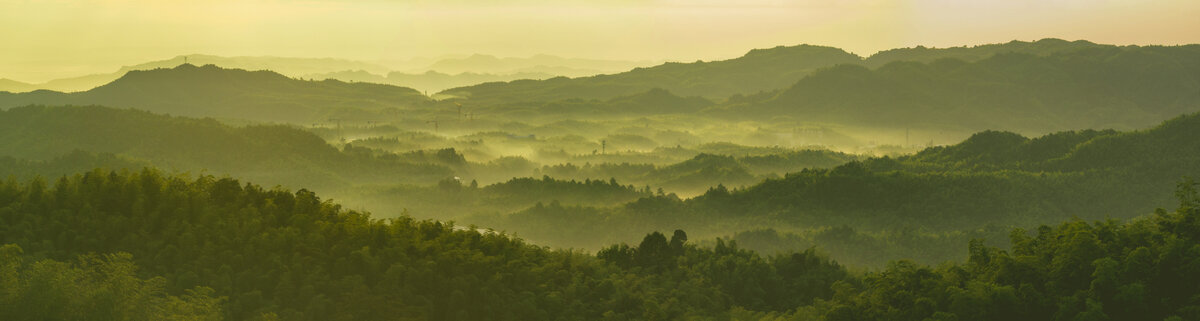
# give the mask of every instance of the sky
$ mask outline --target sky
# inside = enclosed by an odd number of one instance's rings
[[[1200,1],[1194,0],[729,0],[449,0],[443,1],[393,0],[0,0],[0,77],[29,82],[115,71],[121,66],[197,53],[231,56],[331,57],[377,62],[396,62],[414,58],[477,53],[523,57],[542,53],[567,57],[629,60],[682,61],[726,59],[740,56],[751,49],[800,44],[830,45],[864,56],[886,49],[917,46],[944,47],[1054,38],[1112,44],[1200,44]]]

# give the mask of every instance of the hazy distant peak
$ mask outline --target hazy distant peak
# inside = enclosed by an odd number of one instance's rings
[[[743,57],[759,57],[780,56],[804,54],[819,54],[842,55],[848,55],[857,56],[842,49],[833,47],[803,44],[792,46],[778,46],[771,48],[767,48],[753,49],[746,53]]]
[[[0,92],[25,92],[37,89],[36,85],[14,80],[4,78],[0,78]]]
[[[921,46],[905,48],[899,48],[881,51],[866,58],[867,65],[874,67],[881,66],[894,61],[908,61],[929,62],[946,58],[953,58],[968,61],[977,61],[1000,54],[1017,53],[1038,56],[1045,56],[1091,48],[1116,48],[1116,46],[1108,45],[1102,45],[1083,40],[1070,41],[1054,38],[1046,38],[1030,42],[1026,41],[1014,40],[1006,43],[986,44],[981,45],[940,48]]]

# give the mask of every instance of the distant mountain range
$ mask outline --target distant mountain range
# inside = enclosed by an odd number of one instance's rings
[[[1200,45],[1168,47],[1127,47],[1084,45],[1065,51],[1059,42],[1050,42],[1049,50],[1034,55],[1035,50],[1002,52],[993,47],[979,49],[997,53],[977,61],[965,61],[955,57],[963,50],[948,50],[948,57],[928,62],[894,61],[874,69],[858,65],[845,65],[823,69],[785,89],[750,98],[748,102],[731,102],[719,107],[727,114],[761,119],[785,116],[813,121],[895,128],[926,125],[958,127],[970,130],[1000,129],[1032,133],[1043,133],[1060,130],[1096,128],[1133,129],[1152,125],[1178,115],[1200,111]],[[933,55],[924,54],[924,61]],[[1026,43],[1017,48],[1029,48]]]
[[[861,58],[837,48],[802,45],[793,47],[777,47],[772,49],[752,50],[743,57],[723,61],[684,63],[669,63],[647,68],[637,68],[624,73],[577,78],[559,77],[536,82],[523,81],[503,83],[489,83],[446,90],[441,95],[461,97],[483,104],[518,101],[546,101],[572,98],[593,99],[606,99],[633,94],[655,88],[662,88],[682,96],[702,96],[712,99],[723,99],[734,94],[776,89],[788,86],[818,69],[835,65],[860,62]]]
[[[428,98],[415,90],[397,86],[363,83],[348,83],[335,80],[309,81],[290,78],[271,71],[249,71],[238,69],[224,69],[212,65],[198,66],[187,64],[170,69],[135,70],[108,84],[83,92],[65,93],[42,90],[16,94],[0,92],[0,106],[11,107],[31,104],[80,105],[97,104],[185,116],[229,118],[268,122],[285,122],[302,123],[318,119],[331,110],[346,109],[377,111],[391,108],[396,110],[407,109],[429,102]]]
[[[269,70],[286,75],[295,76],[339,70],[366,70],[372,72],[387,72],[387,68],[380,65],[348,60],[325,58],[298,58],[265,56],[255,57],[227,57],[198,54],[177,56],[169,59],[148,62],[131,66],[125,66],[112,73],[97,74],[53,80],[39,84],[30,84],[21,82],[0,80],[0,91],[23,92],[41,89],[65,92],[85,91],[108,83],[118,79],[130,71],[164,68],[173,68],[186,62],[197,66],[211,64],[223,67],[250,70]]]
[[[651,64],[643,61],[631,61],[566,58],[548,55],[537,55],[526,58],[507,57],[503,58],[478,54],[461,57],[452,57],[406,62],[403,66],[391,67],[380,64],[351,60],[327,58],[306,58],[263,56],[245,56],[229,57],[201,54],[191,54],[129,66],[124,66],[113,72],[58,79],[42,83],[32,83],[0,78],[0,91],[17,92],[26,92],[40,89],[67,92],[85,91],[116,80],[131,70],[145,70],[174,67],[186,62],[195,65],[216,65],[224,68],[254,70],[269,70],[291,77],[321,80],[326,79],[399,85],[432,92],[491,81],[508,81],[520,79],[543,79],[559,76],[575,77],[626,71],[637,66]]]
[[[555,78],[540,82],[490,83],[446,90],[443,94],[468,98],[478,102],[525,100],[552,100],[568,98],[585,98],[604,99],[644,91],[651,88],[662,88],[684,96],[697,95],[712,99],[724,99],[736,94],[746,95],[788,87],[818,70],[844,64],[861,65],[874,68],[896,61],[930,62],[950,58],[970,62],[983,59],[999,53],[1022,53],[1034,55],[1047,55],[1086,48],[1113,47],[1084,41],[1070,42],[1058,39],[1044,39],[1034,42],[1013,41],[1008,43],[938,49],[922,47],[892,49],[864,58],[836,48],[809,45],[787,46],[751,50],[742,57],[720,61],[685,63],[669,63],[647,68],[637,68],[628,72],[571,79]]]
[[[921,126],[947,128],[968,132],[990,129],[1004,129],[1033,134],[1072,129],[1095,128],[1131,129],[1147,126],[1172,117],[1200,110],[1200,45],[1174,46],[1118,46],[1052,39],[1036,41],[938,49],[918,47],[885,51],[865,59],[835,48],[803,45],[754,50],[739,58],[713,62],[673,63],[616,74],[576,78],[559,77],[537,81],[528,80],[489,83],[446,90],[439,97],[454,97],[474,105],[538,104],[533,102],[578,99],[605,100],[661,88],[679,96],[701,96],[719,103],[707,111],[724,118],[769,120],[784,119],[874,127],[900,128]]]
[[[429,71],[421,73],[413,73],[391,72],[384,75],[372,73],[362,70],[346,70],[335,72],[306,75],[301,78],[310,79],[333,79],[354,82],[366,82],[382,84],[388,84],[413,88],[431,94],[450,88],[465,86],[489,82],[497,82],[527,79],[533,79],[537,80],[557,77],[556,74],[533,72],[525,72],[502,74],[478,73],[467,72],[456,74],[448,74],[435,71]]]
[[[213,120],[169,116],[141,111],[94,106],[27,106],[0,111],[0,167],[26,161],[46,163],[29,163],[31,172],[52,177],[89,168],[102,167],[115,170],[124,168],[136,170],[149,164],[166,169],[196,173],[207,171],[211,174],[254,178],[265,183],[312,189],[333,189],[363,183],[375,184],[404,182],[428,184],[454,175],[450,169],[440,165],[418,164],[397,159],[386,159],[346,152],[328,144],[313,133],[291,126],[269,125],[231,126]]]
[[[334,74],[356,82],[298,80],[274,72],[192,66],[132,72],[106,85],[88,91],[69,94],[41,91],[17,94],[0,93],[0,108],[32,104],[100,104],[191,116],[302,123],[331,117],[329,111],[377,112],[389,108],[408,111],[405,117],[453,112],[455,102],[482,114],[551,117],[699,114],[716,119],[821,123],[880,129],[924,128],[967,133],[995,128],[1033,135],[1072,129],[1099,128],[1131,129],[1145,127],[1178,115],[1200,111],[1200,45],[1172,46],[1117,46],[1049,39],[1036,41],[940,49],[916,48],[888,50],[865,59],[835,48],[806,45],[753,50],[739,58],[713,62],[671,63],[614,74],[575,78],[559,77],[487,83],[450,89],[435,95],[439,103],[413,89],[373,83],[423,83],[429,86],[445,86],[463,82],[489,81],[509,77],[478,74],[451,75],[431,72],[418,75],[393,73],[383,76],[366,69]],[[543,74],[513,74],[533,78]]]
[[[638,66],[650,64],[650,62],[640,61],[607,60],[568,58],[549,55],[535,55],[527,58],[517,57],[498,57],[490,55],[476,54],[467,57],[442,59],[424,69],[453,74],[464,73],[482,73],[501,74],[524,73],[546,73],[564,76],[573,77],[627,71]]]

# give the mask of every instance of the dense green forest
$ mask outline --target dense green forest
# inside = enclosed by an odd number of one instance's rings
[[[670,242],[661,234],[652,234],[635,249],[617,247],[598,259],[586,253],[536,247],[505,235],[432,221],[421,221],[406,217],[383,220],[370,218],[367,213],[346,210],[307,191],[269,190],[227,178],[168,176],[153,170],[119,173],[98,170],[46,182],[38,178],[25,184],[7,180],[0,189],[0,243],[18,245],[29,258],[65,260],[87,253],[125,253],[147,278],[159,278],[168,293],[182,293],[197,287],[211,288],[220,299],[223,316],[230,319],[342,320],[411,319],[458,320],[489,319],[671,319],[686,316],[719,316],[734,305],[780,311],[831,294],[827,287],[848,275],[840,266],[810,252],[768,258],[731,246],[700,248],[687,245],[685,232],[673,233]],[[51,311],[4,311],[29,319],[39,319]],[[18,300],[53,299],[22,294],[17,292]],[[779,287],[784,284],[808,284],[817,286]],[[6,257],[3,266],[20,266]]]
[[[15,321],[86,315],[134,319],[204,318],[215,314],[235,320],[365,320],[405,318],[437,320],[508,319],[715,319],[768,318],[806,320],[1012,320],[1184,320],[1200,316],[1195,285],[1200,265],[1199,185],[1189,180],[1178,187],[1179,208],[1123,223],[1113,220],[1090,223],[1078,220],[1011,233],[1012,249],[1006,252],[971,240],[967,262],[930,267],[900,260],[877,272],[852,272],[810,250],[766,257],[720,239],[711,247],[692,246],[685,231],[647,234],[637,246],[613,245],[594,254],[541,248],[502,234],[407,217],[379,220],[321,199],[311,192],[267,189],[228,178],[172,176],[148,169],[137,172],[92,171],[47,182],[39,177],[24,184],[9,179],[0,185],[0,239],[0,269],[6,276],[0,286],[0,312]],[[68,309],[31,308],[69,302]]]

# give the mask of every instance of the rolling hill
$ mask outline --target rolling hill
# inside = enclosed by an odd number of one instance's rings
[[[647,229],[682,228],[701,236],[729,235],[733,230],[759,230],[767,228],[808,233],[806,242],[791,243],[837,250],[830,254],[839,261],[878,266],[892,259],[920,257],[926,264],[961,258],[963,252],[942,247],[974,237],[985,237],[1012,227],[1026,228],[1069,219],[1127,218],[1175,204],[1173,189],[1187,177],[1200,176],[1200,132],[1200,113],[1175,118],[1149,129],[1134,131],[1071,131],[1030,138],[1009,132],[983,131],[956,145],[929,148],[912,156],[871,158],[826,169],[805,169],[740,189],[714,187],[702,195],[684,200],[669,194],[647,197],[613,208],[566,206],[532,208],[508,215],[478,218],[485,225],[509,231],[539,243],[568,247],[592,247],[631,237],[639,232],[619,229],[623,226],[639,226]],[[532,228],[556,221],[547,229]]]
[[[76,107],[53,107],[29,106],[0,111],[0,157],[10,157],[9,164],[22,165],[26,169],[10,168],[6,172],[26,177],[36,174],[55,176],[85,168],[107,167],[112,169],[139,168],[148,164],[171,170],[255,178],[266,184],[325,190],[367,183],[430,183],[454,175],[451,170],[443,166],[406,162],[396,159],[386,159],[339,150],[315,135],[300,129],[279,125],[229,126],[210,119],[173,117],[141,111],[92,106]]]
[[[446,90],[441,94],[458,97],[485,104],[501,101],[544,101],[574,98],[589,99],[606,99],[656,88],[662,88],[682,96],[700,96],[715,100],[722,100],[736,94],[749,95],[788,87],[817,70],[843,64],[863,65],[874,68],[898,61],[930,62],[950,58],[971,62],[1004,53],[1022,53],[1040,56],[1089,48],[1111,47],[1083,41],[1069,42],[1057,39],[1044,39],[1033,42],[1015,41],[1003,44],[995,44],[970,47],[934,48],[918,47],[887,50],[865,58],[834,48],[809,45],[787,46],[752,50],[741,57],[720,61],[684,63],[666,63],[655,67],[640,68],[617,74],[575,78],[557,78],[539,81],[515,81],[504,83],[490,83]]]
[[[722,99],[736,93],[752,93],[784,87],[791,84],[816,69],[833,65],[860,61],[859,57],[836,48],[803,45],[791,47],[778,47],[770,49],[756,49],[739,58],[721,61],[686,63],[668,63],[653,67],[637,68],[623,73],[576,78],[561,77],[538,81],[530,80],[521,80],[504,83],[488,83],[442,91],[442,95],[462,97],[475,103],[490,104],[499,102],[548,101],[573,98],[588,99],[609,99],[645,91],[654,88],[661,88],[683,96],[701,96],[712,99]]]
[[[66,93],[43,91],[16,94],[0,92],[0,107],[11,107],[32,104],[62,105],[69,104],[83,105],[96,104],[137,109],[183,116],[228,118],[270,122],[308,123],[315,120],[322,120],[329,112],[340,109],[357,109],[377,112],[386,109],[406,109],[428,102],[428,98],[415,90],[396,86],[362,83],[347,83],[335,80],[309,81],[294,79],[269,71],[249,71],[238,69],[225,69],[211,65],[199,66],[185,64],[173,68],[130,72],[110,83],[84,92]]]
[[[312,74],[332,72],[342,70],[367,70],[373,72],[387,72],[387,68],[379,65],[355,61],[329,58],[303,58],[260,56],[253,57],[247,56],[229,57],[199,54],[182,55],[167,59],[147,62],[130,66],[124,66],[111,73],[92,74],[66,78],[54,79],[43,83],[20,86],[6,85],[0,79],[0,91],[19,92],[42,90],[69,92],[86,91],[119,79],[130,71],[141,70],[149,70],[175,67],[186,62],[196,65],[206,65],[210,64],[232,69],[261,70],[268,70],[294,77]]]
[[[1035,134],[1042,134],[1062,130],[1096,128],[1132,129],[1145,127],[1179,115],[1200,110],[1200,45],[1169,47],[1092,47],[1043,55],[1020,53],[1003,53],[973,62],[951,59],[941,59],[929,63],[911,62],[892,62],[874,70],[851,64],[824,69],[774,94],[759,95],[757,101],[732,103],[720,107],[727,115],[764,119],[786,116],[813,121],[887,128],[928,127],[959,128],[974,131],[1000,129]]]

